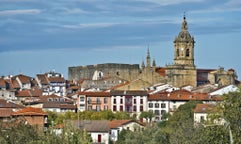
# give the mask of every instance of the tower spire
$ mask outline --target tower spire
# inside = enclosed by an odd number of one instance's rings
[[[146,56],[147,64],[146,62],[147,67],[150,67],[150,56],[149,45],[148,43],[148,47],[147,58]]]
[[[184,11],[183,20],[182,27],[182,31],[187,31],[188,30],[188,26],[187,25],[185,12]]]

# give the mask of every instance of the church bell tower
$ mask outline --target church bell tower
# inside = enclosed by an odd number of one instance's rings
[[[197,84],[197,73],[196,68],[194,62],[194,46],[195,42],[193,37],[189,34],[188,27],[187,23],[186,18],[184,15],[181,30],[176,38],[175,37],[174,44],[174,64],[166,66],[166,76],[168,83],[174,85],[172,86],[181,87],[186,85],[190,85],[195,87]]]
[[[194,43],[195,43],[194,39],[190,34],[188,31],[188,25],[187,27],[186,17],[184,16],[182,24],[182,29],[179,33],[179,35],[175,38],[174,43],[175,52],[174,59],[174,64],[180,65],[193,66],[194,68]]]

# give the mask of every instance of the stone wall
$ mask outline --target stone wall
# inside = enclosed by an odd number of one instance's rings
[[[92,79],[96,71],[103,73],[103,77],[110,77],[117,76],[124,79],[128,80],[132,80],[137,78],[140,73],[140,71],[139,64],[123,64],[111,63],[107,63],[105,64],[89,65],[85,66],[69,67],[68,70],[68,79],[71,80],[90,79]]]

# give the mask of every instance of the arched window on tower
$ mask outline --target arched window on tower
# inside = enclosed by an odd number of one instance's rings
[[[189,52],[190,54],[190,50],[188,49],[186,49],[186,57],[189,57],[190,56]]]
[[[177,49],[177,57],[179,57],[179,49]]]

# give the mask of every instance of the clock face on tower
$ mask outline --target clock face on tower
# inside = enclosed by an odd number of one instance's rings
[[[185,50],[183,49],[185,48],[181,48],[181,51]]]

